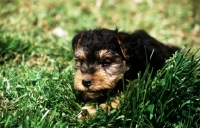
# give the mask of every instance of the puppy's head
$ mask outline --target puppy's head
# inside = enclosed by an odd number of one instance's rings
[[[116,87],[117,82],[122,79],[123,75],[129,68],[126,62],[129,59],[127,47],[121,40],[122,36],[119,36],[118,30],[114,31],[105,29],[98,29],[94,30],[85,31],[81,32],[74,37],[72,43],[74,53],[75,61],[75,71],[76,69],[75,76],[74,85],[75,89],[81,92],[85,98],[96,99],[102,96],[105,96],[107,91],[112,89]]]

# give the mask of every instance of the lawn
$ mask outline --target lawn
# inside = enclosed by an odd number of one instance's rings
[[[198,50],[200,47],[200,12],[198,7],[200,4],[199,0],[184,0],[180,1],[168,0],[101,0],[45,0],[41,1],[37,0],[0,0],[0,127],[38,128],[59,127],[125,127],[136,127],[140,128],[147,127],[170,127],[181,128],[196,127],[200,126],[200,53]],[[109,113],[99,109],[97,116],[93,118],[88,117],[88,120],[77,120],[76,117],[81,110],[83,103],[78,97],[78,93],[73,89],[74,67],[74,63],[71,45],[71,40],[78,30],[82,30],[92,29],[96,28],[105,28],[114,29],[118,28],[121,31],[132,32],[137,29],[144,29],[149,32],[152,36],[165,43],[180,46],[183,50],[177,53],[167,61],[165,67],[159,71],[154,79],[151,79],[151,72],[147,69],[143,77],[138,73],[138,80],[130,81],[128,88],[129,91],[124,90],[125,98],[121,99],[120,108]],[[130,86],[135,84],[139,86]]]

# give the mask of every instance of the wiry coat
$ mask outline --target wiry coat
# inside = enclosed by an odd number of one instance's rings
[[[75,81],[75,89],[79,90],[85,94],[84,96],[87,98],[97,99],[98,98],[105,95],[106,91],[111,89],[116,91],[123,88],[119,82],[122,78],[130,80],[138,78],[137,77],[138,72],[144,73],[148,63],[150,64],[150,67],[154,69],[154,73],[164,65],[166,59],[168,59],[174,53],[180,49],[174,46],[169,46],[165,45],[158,41],[154,38],[149,35],[143,30],[138,30],[132,33],[118,32],[118,30],[98,29],[94,29],[96,30],[81,31],[74,37],[72,41],[72,45],[75,57],[76,64],[75,66],[76,70]],[[84,84],[83,80],[86,76],[87,79],[91,79],[95,86],[90,86],[90,90],[86,87],[80,84]],[[107,74],[114,77],[108,79],[104,77]],[[105,59],[102,59],[101,54],[106,54]],[[95,81],[98,81],[98,84],[95,84]],[[111,81],[109,86],[108,81]],[[95,91],[98,92],[94,94],[93,94]],[[106,61],[106,57],[109,58]],[[101,82],[107,80],[107,82]],[[88,91],[88,94],[84,93]],[[115,65],[112,63],[117,63]],[[98,77],[103,77],[102,79]],[[101,73],[97,72],[100,71]],[[100,94],[97,96],[98,93]]]

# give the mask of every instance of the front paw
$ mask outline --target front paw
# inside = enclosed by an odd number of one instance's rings
[[[121,106],[120,105],[119,97],[114,97],[110,102],[106,102],[99,105],[99,107],[108,112],[110,112],[111,109],[117,109]],[[121,97],[122,97],[122,96],[121,95]]]
[[[77,118],[82,120],[86,120],[88,116],[94,116],[97,110],[96,111],[95,107],[91,106],[85,106],[83,107],[82,107],[81,111],[77,116]]]

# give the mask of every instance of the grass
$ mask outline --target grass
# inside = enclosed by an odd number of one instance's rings
[[[200,107],[199,96],[200,84],[199,78],[200,71],[199,52],[196,52],[200,45],[200,27],[199,10],[197,5],[188,0],[177,1],[168,0],[164,1],[160,0],[150,1],[152,0],[130,1],[112,0],[104,1],[100,0],[94,1],[85,0],[79,1],[75,0],[71,1],[59,0],[60,1],[48,0],[38,1],[32,0],[28,1],[22,0],[8,1],[0,0],[0,102],[0,127],[82,127],[179,127],[198,127],[200,124]],[[152,35],[163,42],[180,46],[185,48],[185,50],[177,54],[167,62],[164,68],[158,73],[154,79],[150,79],[151,73],[148,69],[144,76],[138,75],[138,80],[130,82],[128,89],[132,91],[125,91],[125,98],[121,99],[121,106],[119,110],[113,110],[109,113],[99,110],[97,116],[86,121],[80,121],[75,118],[83,104],[78,98],[78,94],[73,88],[74,63],[71,45],[71,40],[77,30],[98,28],[96,27],[104,27],[114,29],[117,27],[121,30],[131,32],[136,29],[142,28],[148,31]],[[65,36],[59,36],[53,33],[54,28],[62,28],[65,32]],[[135,84],[139,86],[130,86]],[[187,52],[189,48],[191,51]]]

